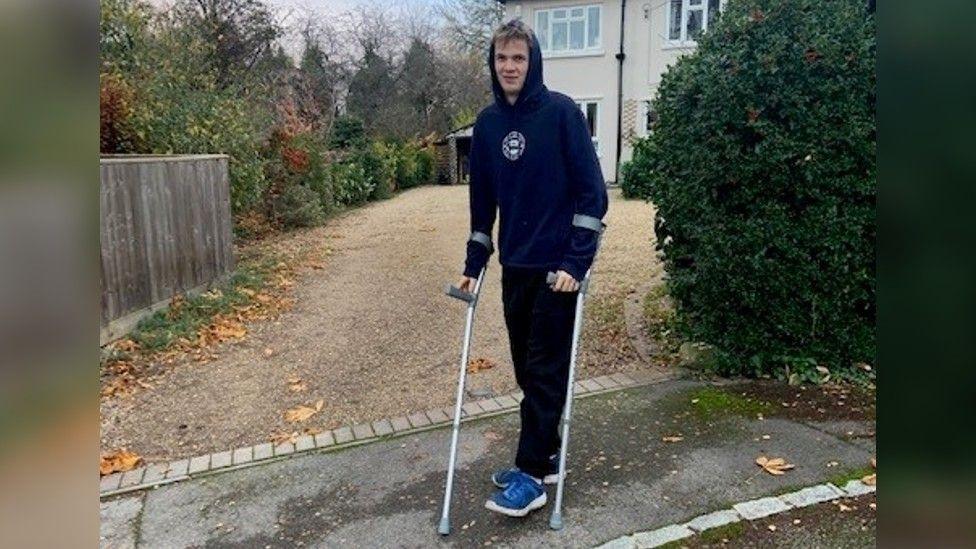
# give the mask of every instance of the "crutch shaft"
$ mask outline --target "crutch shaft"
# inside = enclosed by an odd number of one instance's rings
[[[442,535],[450,534],[450,507],[453,490],[453,480],[455,468],[462,407],[466,381],[467,366],[473,329],[473,320],[478,297],[485,273],[486,267],[480,273],[476,283],[474,292],[470,295],[472,299],[464,299],[468,303],[466,314],[465,330],[461,353],[460,370],[452,428],[450,452],[444,499],[441,518],[437,531]],[[448,294],[454,297],[460,297],[448,291]]]

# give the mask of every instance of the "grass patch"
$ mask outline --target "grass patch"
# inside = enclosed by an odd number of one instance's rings
[[[586,304],[586,312],[589,316],[588,320],[594,322],[603,328],[609,328],[618,331],[626,332],[626,327],[623,309],[624,308],[622,296],[615,295],[607,295],[596,298],[589,299]]]
[[[768,402],[727,392],[719,388],[711,387],[705,387],[693,391],[689,396],[692,408],[696,414],[703,419],[711,419],[723,416],[735,415],[754,418],[759,414],[767,414],[772,407]]]
[[[736,539],[744,533],[745,529],[745,521],[740,521],[707,530],[695,536],[681,540],[673,541],[660,546],[660,549],[678,549],[688,546],[689,540],[696,540],[706,544],[719,544],[726,540],[730,541]]]
[[[642,305],[642,311],[646,328],[646,335],[655,341],[661,349],[669,353],[677,352],[681,343],[676,313],[668,297],[666,285],[662,283],[651,288],[643,298]]]
[[[150,352],[162,351],[181,340],[193,340],[200,328],[209,324],[215,315],[231,313],[235,307],[248,304],[259,291],[264,288],[274,274],[278,262],[273,256],[240,265],[225,283],[214,289],[189,298],[177,297],[169,306],[140,321],[134,330],[129,334],[129,338],[139,344],[140,349]]]
[[[829,478],[827,482],[831,483],[838,487],[843,487],[848,482],[852,480],[859,480],[866,476],[870,475],[874,473],[874,469],[869,466],[863,466],[865,467],[854,468],[841,472]]]
[[[728,540],[732,540],[742,535],[745,530],[745,521],[740,521],[707,530],[701,533],[699,537],[704,543],[720,543],[723,539]]]

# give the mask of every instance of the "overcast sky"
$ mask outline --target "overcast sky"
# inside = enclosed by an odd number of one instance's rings
[[[274,11],[279,21],[291,32],[281,41],[290,54],[297,57],[301,50],[301,38],[296,32],[301,21],[309,17],[320,17],[325,18],[334,17],[359,7],[379,8],[394,17],[398,14],[409,14],[413,15],[430,11],[443,0],[261,0]],[[164,9],[172,4],[174,0],[149,0],[151,4]]]

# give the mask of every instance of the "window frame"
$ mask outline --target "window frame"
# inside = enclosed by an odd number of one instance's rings
[[[638,112],[636,133],[638,137],[644,138],[649,136],[653,131],[647,126],[647,122],[649,115],[652,111],[652,97],[647,97],[640,100]]]
[[[676,39],[672,39],[670,33],[672,25],[672,3],[676,0],[667,0],[665,4],[666,11],[664,36],[665,40],[665,49],[694,47],[697,46],[697,41],[687,36],[687,31],[688,15],[690,11],[700,11],[702,16],[702,22],[701,33],[707,32],[709,23],[708,12],[709,0],[701,0],[701,7],[691,7],[690,0],[677,0],[681,2],[681,20],[679,28],[679,37]],[[727,0],[719,0],[718,11],[720,15],[725,9]]]
[[[600,146],[600,126],[602,115],[602,97],[581,97],[572,99],[582,113],[588,125],[589,125],[589,117],[587,111],[587,106],[591,104],[595,105],[596,115],[596,119],[593,125],[595,135],[591,135],[591,140],[598,158],[602,158]]]
[[[537,34],[544,33],[545,41],[541,41],[543,58],[562,57],[576,57],[598,55],[604,55],[602,29],[604,20],[603,3],[585,4],[560,5],[534,9],[532,21]],[[553,12],[566,10],[566,17],[564,21],[566,26],[566,48],[557,51],[552,48],[553,26]],[[583,23],[583,48],[570,48],[570,24],[581,19]],[[594,43],[590,45],[590,29],[591,21],[590,17],[591,9],[597,9],[597,16],[596,33]],[[582,9],[582,17],[571,17],[571,10]],[[540,17],[543,13],[546,17],[546,24],[544,29],[540,28]]]

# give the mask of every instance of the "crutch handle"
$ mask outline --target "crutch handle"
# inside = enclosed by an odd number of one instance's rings
[[[445,289],[446,294],[452,297],[459,299],[468,303],[474,302],[475,298],[475,294],[461,290],[453,285],[448,284]]]

